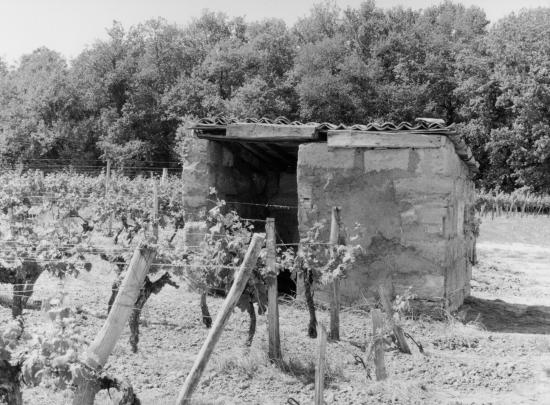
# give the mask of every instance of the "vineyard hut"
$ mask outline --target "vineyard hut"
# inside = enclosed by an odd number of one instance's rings
[[[409,292],[419,299],[441,303],[451,310],[457,308],[470,291],[471,265],[475,243],[473,209],[474,189],[471,177],[477,170],[477,163],[454,126],[445,126],[441,120],[419,119],[414,123],[350,125],[291,122],[283,118],[239,121],[219,118],[201,120],[193,126],[184,143],[183,175],[186,205],[195,210],[208,205],[210,187],[214,187],[222,198],[243,217],[260,220],[275,217],[279,242],[296,243],[309,227],[321,220],[330,222],[332,206],[341,207],[341,218],[349,238],[348,243],[360,244],[365,250],[341,284],[342,303],[351,304],[375,296],[378,284],[392,285],[394,295]],[[283,288],[289,285],[281,275]],[[262,221],[254,223],[261,230]]]

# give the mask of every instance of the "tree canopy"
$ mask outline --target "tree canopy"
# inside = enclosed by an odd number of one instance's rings
[[[137,165],[145,161],[174,161],[177,131],[189,117],[224,115],[239,117],[276,117],[282,115],[292,119],[351,124],[382,120],[403,121],[423,117],[436,117],[457,125],[470,144],[482,169],[477,181],[483,187],[508,191],[523,187],[535,192],[550,192],[550,8],[526,10],[490,25],[482,9],[448,1],[420,11],[407,8],[380,9],[370,0],[355,8],[340,9],[334,2],[317,3],[308,15],[290,27],[280,20],[248,21],[209,11],[182,27],[158,18],[127,28],[116,22],[108,29],[108,38],[95,43],[69,62],[53,50],[42,48],[22,57],[18,66],[10,67],[0,61],[0,160],[11,163],[39,158],[64,158],[75,163],[92,159],[109,159],[123,165]]]

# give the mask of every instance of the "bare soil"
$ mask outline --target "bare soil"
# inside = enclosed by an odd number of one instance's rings
[[[361,308],[346,309],[341,315],[341,342],[328,344],[325,399],[327,403],[350,404],[550,404],[550,237],[550,220],[544,217],[530,218],[512,218],[484,219],[478,249],[480,263],[473,271],[472,298],[455,316],[443,321],[405,319],[403,328],[423,345],[425,353],[421,353],[412,345],[414,354],[408,355],[392,350],[386,352],[387,381],[377,382],[367,377],[374,374],[372,361],[367,362],[368,371],[353,357],[367,358],[359,347],[372,341],[370,314]],[[308,312],[298,301],[289,301],[280,306],[282,349],[285,361],[283,366],[272,365],[267,358],[266,317],[258,316],[258,331],[251,348],[245,348],[249,316],[237,310],[229,321],[199,387],[196,397],[196,404],[285,404],[291,397],[301,404],[312,404],[313,398],[316,341],[307,337]],[[151,297],[144,310],[138,354],[131,353],[126,330],[109,360],[108,372],[132,382],[144,404],[169,404],[173,402],[208,332],[201,322],[199,295],[183,287],[178,290],[167,286],[160,294]],[[45,299],[61,292],[65,293],[65,303],[71,306],[80,305],[92,313],[77,315],[85,336],[91,341],[103,324],[114,273],[107,263],[101,263],[89,273],[61,283],[45,275],[38,281],[34,299]],[[24,389],[25,404],[71,404],[71,392],[53,392],[44,388]],[[28,310],[24,312],[29,324],[35,329],[50,327],[45,313]],[[209,297],[210,310],[214,315],[222,303],[221,299]],[[10,309],[0,307],[0,321],[10,319]],[[109,395],[103,394],[96,399],[98,404],[110,404]],[[319,310],[320,321],[328,324],[328,311]],[[9,286],[0,286],[2,292]]]

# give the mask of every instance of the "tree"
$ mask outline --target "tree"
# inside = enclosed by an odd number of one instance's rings
[[[64,124],[75,117],[78,113],[74,105],[74,95],[67,81],[68,68],[66,62],[58,53],[45,48],[39,48],[32,53],[23,56],[17,69],[7,72],[3,66],[3,73],[4,79],[0,81],[1,88],[0,129],[0,147],[2,159],[12,162],[40,157],[57,157],[60,146],[71,135]]]
[[[504,18],[494,28],[487,39],[487,44],[494,67],[491,77],[492,81],[498,85],[498,94],[494,102],[495,108],[504,112],[503,116],[492,129],[489,141],[485,146],[492,166],[500,173],[504,171],[507,175],[492,176],[490,185],[510,191],[518,187],[527,187],[533,191],[542,192],[550,192],[550,179],[548,172],[550,165],[549,154],[550,120],[550,45],[547,39],[550,35],[550,9],[534,9]]]

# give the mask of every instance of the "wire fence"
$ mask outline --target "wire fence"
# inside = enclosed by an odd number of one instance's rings
[[[98,175],[107,171],[107,163],[102,161],[92,160],[73,161],[69,159],[29,159],[22,163],[8,164],[0,164],[0,170],[10,170],[20,172],[34,171],[38,170],[46,174],[61,172],[67,172],[88,175]],[[129,162],[123,166],[111,166],[111,173],[131,177],[143,176],[148,175],[160,176],[165,172],[171,175],[179,175],[182,171],[182,164],[178,161],[164,161],[147,160],[141,161]]]

